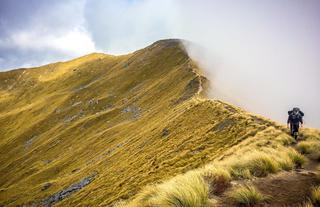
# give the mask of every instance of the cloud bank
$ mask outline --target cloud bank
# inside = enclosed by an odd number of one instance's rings
[[[118,54],[130,52],[143,47],[159,39],[170,38],[179,38],[186,39],[194,43],[188,49],[190,54],[204,69],[212,84],[211,97],[225,100],[240,106],[250,111],[284,122],[287,110],[295,106],[300,107],[306,114],[305,120],[308,126],[320,127],[320,97],[319,93],[320,85],[318,80],[320,76],[320,44],[319,40],[320,32],[320,2],[316,0],[220,0],[165,0],[161,1],[151,0],[122,0],[116,1],[86,0],[52,1],[2,0],[0,7],[0,70],[4,69],[38,65],[50,62],[64,60],[95,51],[103,51],[107,53]]]
[[[65,60],[88,53],[93,52],[96,50],[94,41],[90,37],[89,33],[84,26],[85,20],[83,16],[85,2],[80,0],[70,0],[67,4],[62,0],[49,1],[23,0],[1,0],[0,5],[0,70],[21,67],[26,67],[35,66],[55,61]]]
[[[179,7],[185,22],[182,33],[186,39],[190,39],[198,44],[201,50],[194,47],[189,48],[190,53],[207,72],[212,84],[211,97],[218,98],[231,102],[248,110],[285,123],[287,109],[297,106],[307,113],[305,119],[308,126],[320,127],[320,111],[318,107],[320,103],[319,83],[320,71],[320,46],[318,38],[320,34],[319,2],[313,1],[284,0],[276,1],[233,1],[227,0],[225,1],[209,1],[205,4],[196,4],[192,1],[185,2]]]

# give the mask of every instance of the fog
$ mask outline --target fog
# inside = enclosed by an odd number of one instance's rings
[[[320,95],[319,91],[320,87],[319,79],[320,75],[320,46],[319,42],[320,32],[319,4],[314,1],[281,1],[222,1],[206,1],[206,4],[195,4],[191,1],[187,1],[178,7],[184,23],[180,28],[184,38],[193,41],[195,45],[189,44],[188,50],[190,54],[203,68],[211,82],[210,97],[222,99],[244,108],[252,112],[257,113],[284,123],[286,121],[288,109],[296,106],[305,112],[305,124],[312,127],[320,127]]]
[[[319,91],[320,65],[320,1],[316,0],[164,0],[124,0],[114,1],[108,0],[54,1],[44,0],[38,5],[34,0],[32,5],[25,0],[2,0],[0,7],[0,69],[12,68],[24,66],[33,66],[50,62],[65,60],[94,51],[101,51],[112,54],[122,54],[134,51],[146,46],[159,39],[172,38],[181,38],[193,43],[187,45],[188,53],[201,67],[212,84],[208,95],[213,99],[221,99],[241,107],[251,112],[263,115],[269,118],[285,123],[287,116],[287,111],[293,107],[298,107],[305,112],[305,122],[307,126],[320,128],[320,95]]]

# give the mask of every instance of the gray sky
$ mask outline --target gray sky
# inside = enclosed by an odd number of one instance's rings
[[[0,0],[0,71],[14,68],[36,66],[52,62],[65,60],[96,51],[114,54],[120,54],[130,52],[143,47],[159,39],[168,38],[182,38],[192,41],[195,45],[188,47],[191,55],[203,68],[212,82],[211,98],[221,98],[243,107],[248,110],[284,122],[288,108],[298,106],[306,112],[306,124],[315,127],[320,127],[320,97],[319,93],[320,61],[320,1],[316,0],[163,0],[119,0],[115,1],[107,0]]]

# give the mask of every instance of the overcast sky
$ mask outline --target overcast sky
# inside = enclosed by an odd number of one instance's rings
[[[66,60],[97,51],[114,54],[121,54],[133,51],[148,45],[157,40],[165,38],[181,38],[191,40],[194,44],[188,48],[191,55],[203,68],[212,83],[211,97],[224,99],[253,112],[284,122],[286,118],[286,110],[296,105],[306,112],[306,122],[309,126],[320,127],[320,67],[320,1],[314,0],[155,0],[0,0],[0,71],[16,68],[36,66],[52,62]]]

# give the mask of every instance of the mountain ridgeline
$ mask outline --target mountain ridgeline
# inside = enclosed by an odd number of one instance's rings
[[[242,156],[254,146],[255,150],[274,145],[273,140],[291,140],[283,126],[265,118],[248,113],[223,101],[207,99],[205,95],[209,84],[194,61],[188,55],[181,40],[171,39],[159,41],[145,48],[126,55],[115,56],[98,53],[91,54],[66,62],[60,62],[34,68],[14,70],[0,73],[0,206],[113,206],[120,202],[134,200],[145,187],[157,183],[164,182],[186,172],[203,167],[207,164],[225,160],[239,152]],[[305,128],[304,137],[320,138],[319,130]]]

